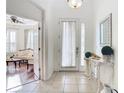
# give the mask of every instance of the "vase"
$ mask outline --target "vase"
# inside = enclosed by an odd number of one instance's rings
[[[112,56],[110,55],[103,55],[103,58],[104,62],[111,63],[112,61]]]

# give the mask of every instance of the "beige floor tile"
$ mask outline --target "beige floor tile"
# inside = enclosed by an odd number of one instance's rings
[[[78,92],[78,86],[76,85],[65,85],[64,88],[64,93],[70,92],[74,92],[74,93]]]
[[[47,93],[48,91],[48,89],[46,88],[38,88],[34,90],[30,93]]]
[[[54,81],[53,81],[52,85],[64,85],[64,80],[56,80]]]
[[[77,79],[75,78],[69,78],[71,79],[67,78],[69,79],[65,79],[65,84],[77,84]]]
[[[77,77],[78,76],[73,76],[67,75],[69,76],[65,76],[65,79],[76,79]]]
[[[55,87],[63,87],[64,85],[64,83],[55,82],[55,84],[54,82],[52,86]]]
[[[65,78],[66,77],[56,77],[53,79],[53,83],[56,82],[64,82]]]
[[[93,82],[87,79],[81,78],[82,79],[77,79],[77,83],[80,84],[89,84]]]
[[[47,91],[49,92],[47,93],[62,93],[63,91],[64,90],[56,89],[51,89]]]
[[[82,92],[86,93],[84,92],[88,93],[92,93],[93,91],[93,93],[97,91],[91,87],[93,86],[87,85],[83,84],[85,85],[78,85],[79,87],[79,93],[81,92],[84,93]]]

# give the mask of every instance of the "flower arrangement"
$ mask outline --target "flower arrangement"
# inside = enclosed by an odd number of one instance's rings
[[[113,49],[109,46],[104,46],[101,50],[102,55],[103,53],[103,58],[105,62],[113,62],[113,58],[112,55],[114,54]]]
[[[101,53],[104,55],[113,55],[113,49],[109,46],[105,46],[101,49]]]
[[[94,53],[88,52],[86,52],[85,55],[86,58],[92,57],[93,58],[99,58],[97,59],[102,58],[100,57]]]
[[[92,53],[90,52],[86,52],[85,55],[86,58],[88,58],[92,56]]]

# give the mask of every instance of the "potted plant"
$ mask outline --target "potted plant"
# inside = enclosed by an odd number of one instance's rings
[[[86,58],[88,58],[92,56],[92,53],[90,52],[86,52],[85,55]]]
[[[111,61],[112,57],[113,53],[114,55],[113,49],[109,46],[105,46],[101,49],[101,53],[103,54],[103,59],[107,62],[111,62],[112,60]]]

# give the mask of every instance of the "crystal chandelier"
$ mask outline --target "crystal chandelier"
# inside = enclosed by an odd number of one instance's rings
[[[77,8],[81,7],[83,0],[67,0],[68,5],[72,8]]]

